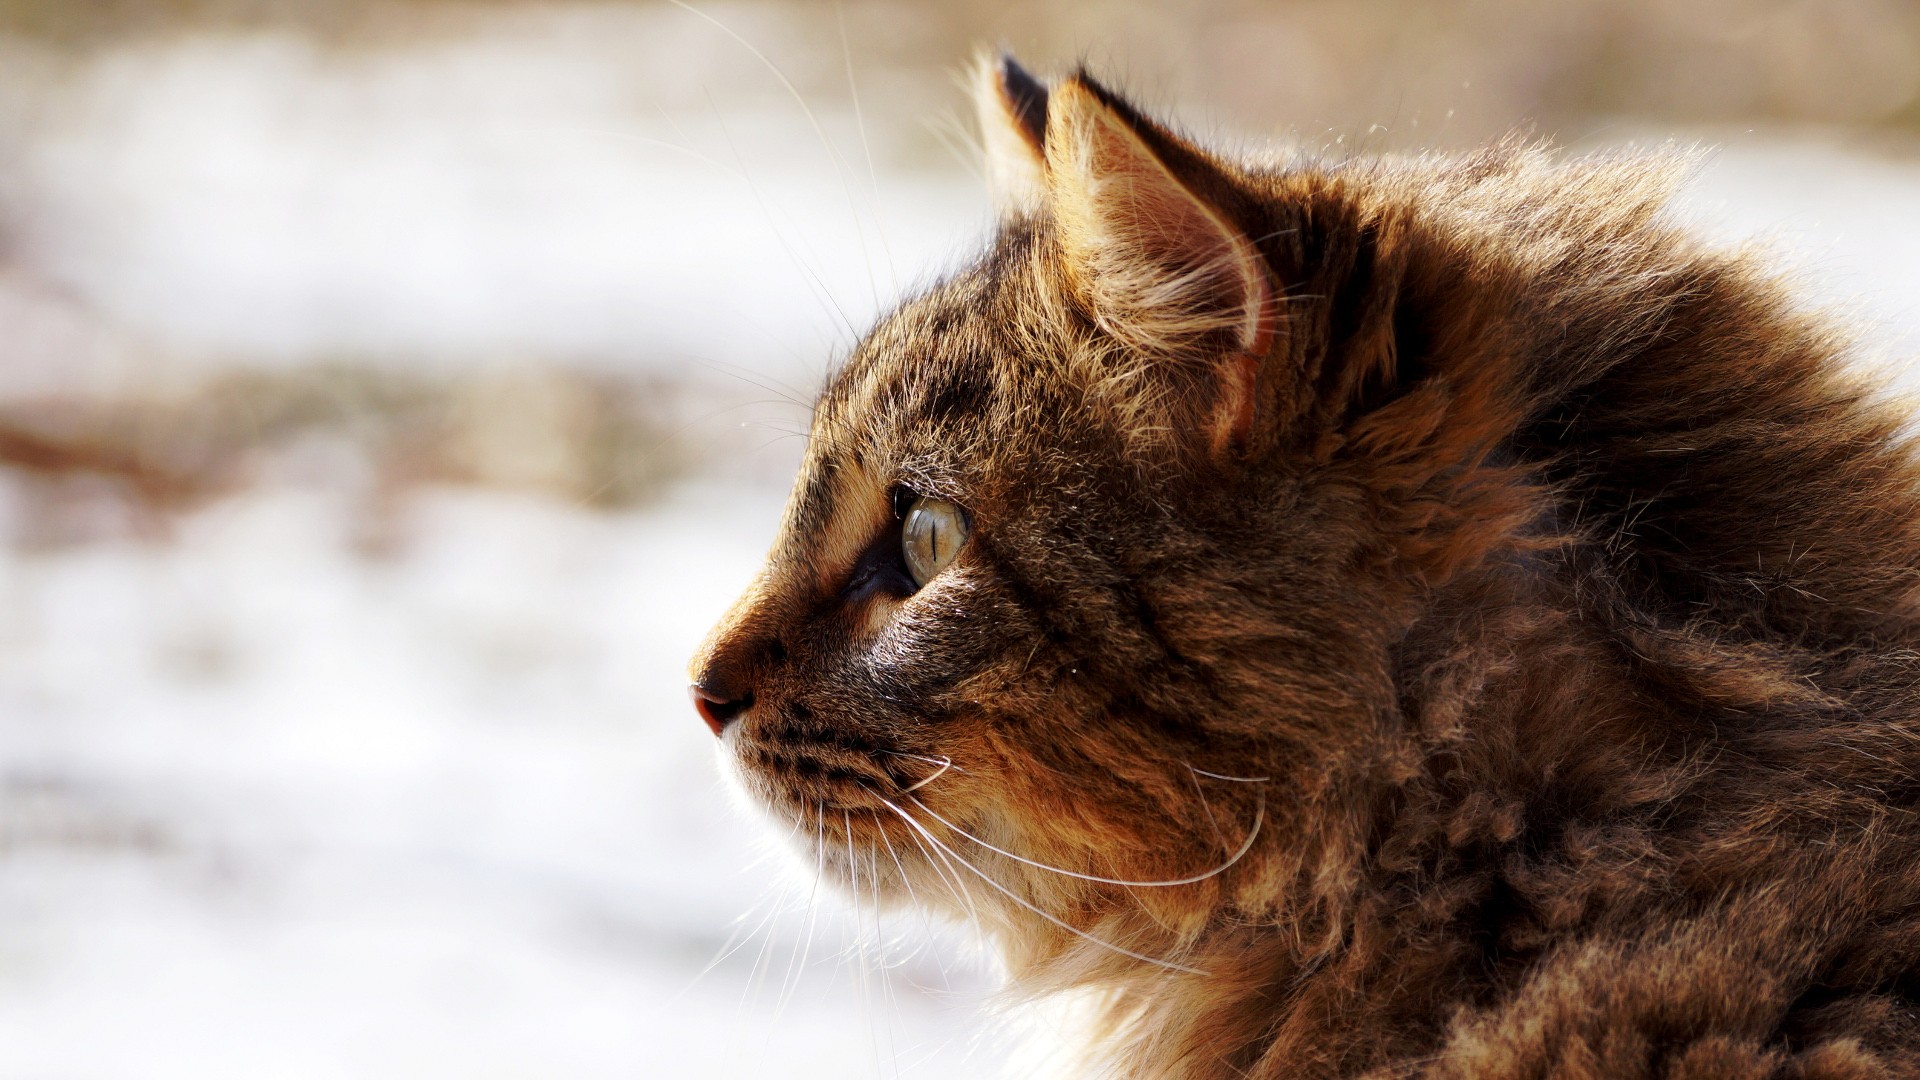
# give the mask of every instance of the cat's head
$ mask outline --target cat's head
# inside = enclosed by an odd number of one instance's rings
[[[1354,772],[1394,767],[1384,741],[1393,696],[1389,652],[1425,584],[1468,557],[1440,520],[1511,534],[1522,509],[1437,492],[1481,463],[1491,432],[1433,420],[1466,400],[1493,414],[1493,390],[1462,377],[1422,399],[1419,336],[1449,329],[1393,322],[1400,294],[1450,285],[1417,277],[1394,244],[1408,229],[1389,200],[1367,205],[1330,171],[1246,170],[1201,151],[1082,74],[1046,88],[1004,59],[984,66],[981,115],[1003,226],[978,262],[901,305],[863,341],[819,402],[803,466],[767,567],[694,660],[695,701],[753,795],[809,845],[829,874],[855,887],[976,917],[1032,958],[1096,937],[1119,953],[1163,954],[1224,908],[1270,906],[1332,840],[1302,823],[1357,820],[1346,798]]]

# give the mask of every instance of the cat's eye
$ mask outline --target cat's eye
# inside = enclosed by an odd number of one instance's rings
[[[913,498],[903,517],[901,543],[904,561],[916,587],[923,586],[951,562],[965,543],[970,531],[965,512],[951,501],[919,495]]]

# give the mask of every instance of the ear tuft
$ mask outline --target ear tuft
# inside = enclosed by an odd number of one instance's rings
[[[1045,143],[1047,202],[1071,284],[1101,329],[1142,357],[1177,365],[1208,363],[1212,372],[1208,427],[1216,456],[1246,449],[1256,420],[1263,360],[1273,343],[1275,314],[1267,266],[1252,240],[1203,191],[1224,192],[1231,184],[1218,165],[1181,144],[1082,73],[1056,87],[1049,103]]]
[[[1018,64],[1008,52],[982,54],[975,70],[974,93],[985,153],[985,169],[994,205],[1004,213],[1037,210],[1044,202],[1045,184],[1044,148],[1049,96],[1046,87]]]
[[[1050,165],[1049,201],[1064,252],[1097,319],[1114,336],[1153,353],[1177,349],[1202,336],[1226,331],[1239,351],[1257,350],[1268,336],[1268,284],[1264,261],[1244,233],[1185,183],[1149,145],[1135,126],[1145,124],[1083,73],[1056,88],[1049,109],[1045,156]]]

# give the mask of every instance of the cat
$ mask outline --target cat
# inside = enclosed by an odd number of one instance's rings
[[[790,504],[765,569],[695,657],[693,699],[750,793],[797,832],[826,877],[975,923],[1000,954],[1016,993],[1076,992],[1099,1020],[1073,1055],[1089,1074],[1147,1077],[1920,1077],[1920,471],[1901,410],[1845,361],[1842,330],[1798,309],[1758,255],[1701,244],[1663,211],[1688,165],[1667,155],[1569,159],[1519,140],[1457,158],[1237,158],[1207,151],[1082,71],[1047,84],[998,57],[983,64],[977,97],[1000,223],[983,255],[885,316],[824,390]]]

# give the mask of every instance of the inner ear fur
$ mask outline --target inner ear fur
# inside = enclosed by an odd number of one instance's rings
[[[1071,286],[1098,327],[1143,363],[1181,365],[1203,362],[1212,368],[1199,384],[1213,390],[1203,412],[1210,449],[1218,457],[1245,450],[1255,425],[1262,363],[1274,343],[1274,292],[1266,262],[1250,237],[1188,180],[1224,183],[1224,178],[1200,172],[1216,168],[1195,152],[1181,152],[1174,139],[1082,73],[1054,88],[1047,101],[1044,149],[1046,204]]]

